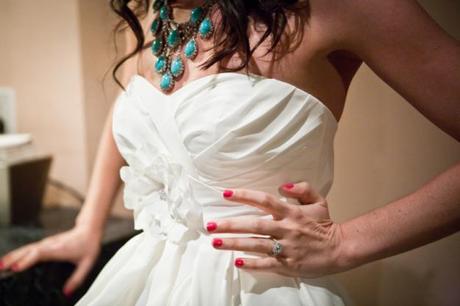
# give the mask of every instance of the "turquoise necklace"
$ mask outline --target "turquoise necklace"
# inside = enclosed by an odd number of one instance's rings
[[[214,29],[212,22],[208,15],[209,15],[210,8],[214,1],[210,0],[206,0],[203,5],[193,8],[188,21],[181,23],[174,21],[172,17],[172,9],[168,4],[168,0],[155,0],[153,6],[154,12],[158,12],[158,16],[153,21],[151,25],[151,31],[154,37],[151,47],[152,52],[157,58],[154,67],[155,72],[161,74],[160,87],[163,91],[167,92],[173,89],[176,80],[183,75],[185,67],[181,52],[186,59],[193,60],[196,56],[198,52],[198,46],[196,40],[198,33],[201,38],[206,39],[210,37]]]

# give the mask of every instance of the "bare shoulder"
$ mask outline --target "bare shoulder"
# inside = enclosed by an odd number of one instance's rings
[[[309,36],[308,41],[315,46],[316,52],[326,55],[336,50],[343,49],[345,48],[344,42],[348,40],[351,30],[352,32],[353,19],[356,18],[351,10],[350,5],[344,2],[349,2],[353,0],[305,0],[309,2],[309,16],[307,25]]]
[[[423,30],[433,39],[445,39],[448,43],[449,38],[431,18],[416,0],[339,0],[309,0],[311,9],[311,26],[315,28],[316,39],[321,42],[325,49],[344,49],[353,50],[357,53],[365,53],[365,50],[381,43],[383,37],[398,39],[406,33],[419,34]]]
[[[457,85],[460,74],[460,43],[441,28],[416,0],[311,0],[312,26],[315,26],[325,50],[347,50],[360,58],[385,82],[402,96],[428,119],[456,139],[460,139],[460,123],[457,118],[460,114],[458,103],[460,96],[460,89]]]

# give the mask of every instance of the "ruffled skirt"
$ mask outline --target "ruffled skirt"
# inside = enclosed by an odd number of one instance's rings
[[[201,235],[196,239],[189,240],[185,243],[179,244],[166,239],[155,238],[147,232],[142,232],[133,237],[117,251],[100,272],[91,286],[81,299],[77,302],[77,306],[106,305],[114,306],[118,305],[129,306],[157,305],[220,306],[240,305],[245,306],[284,306],[308,305],[313,306],[344,306],[344,301],[339,295],[340,290],[327,278],[307,279],[288,277],[269,272],[243,270],[235,267],[233,262],[236,257],[251,257],[249,253],[214,249],[211,243],[212,235]]]

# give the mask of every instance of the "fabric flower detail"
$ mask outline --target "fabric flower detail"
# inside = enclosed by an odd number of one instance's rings
[[[182,165],[173,160],[170,155],[163,153],[146,142],[140,148],[128,153],[124,157],[128,164],[120,169],[120,177],[125,184],[124,193],[124,207],[133,210],[135,229],[141,229],[150,234],[161,239],[167,239],[179,243],[187,232],[191,236],[198,234],[196,230],[202,227],[202,213],[199,205],[194,198],[188,174]]]

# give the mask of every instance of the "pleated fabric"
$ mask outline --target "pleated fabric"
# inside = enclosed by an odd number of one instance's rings
[[[214,249],[211,242],[214,237],[247,237],[253,234],[208,234],[205,228],[206,222],[231,217],[273,218],[255,207],[224,200],[221,191],[230,188],[250,188],[278,195],[277,188],[286,181],[307,181],[325,198],[333,182],[333,142],[338,123],[330,110],[316,97],[286,82],[251,74],[226,72],[206,76],[192,81],[173,93],[165,95],[140,75],[133,76],[126,90],[115,101],[112,129],[116,144],[127,165],[120,168],[120,176],[124,183],[124,206],[133,211],[135,229],[144,230],[124,244],[104,267],[89,289],[76,305],[173,305],[204,306],[309,305],[313,306],[344,305],[343,290],[328,277],[313,279],[286,276],[264,271],[248,271],[236,268],[233,263],[236,257],[259,258],[267,255],[246,252]],[[279,197],[283,200],[298,206],[297,201]]]

